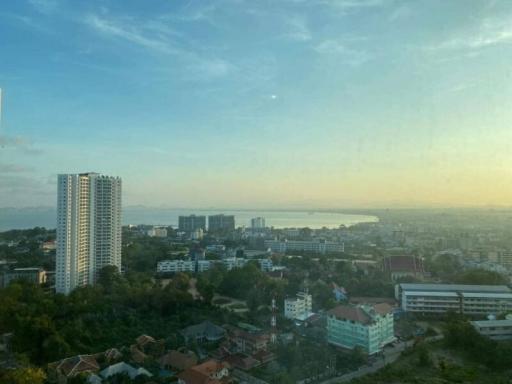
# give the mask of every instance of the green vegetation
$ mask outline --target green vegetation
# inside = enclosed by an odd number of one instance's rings
[[[199,301],[194,301],[188,291],[188,276],[179,275],[163,288],[145,275],[135,274],[119,275],[113,266],[103,269],[97,286],[77,289],[69,296],[57,295],[46,292],[40,287],[21,282],[12,284],[7,288],[0,290],[0,333],[14,331],[12,346],[15,352],[26,354],[30,362],[36,365],[40,365],[79,353],[89,353],[101,351],[111,347],[120,347],[132,343],[134,338],[143,333],[149,334],[155,337],[176,340],[175,333],[183,327],[207,319],[222,322],[227,321],[227,316],[232,316],[219,309]]]
[[[398,361],[372,374],[350,381],[351,384],[450,384],[454,383],[467,384],[510,384],[510,372],[496,371],[485,366],[464,360],[459,354],[448,351],[440,344],[431,345],[424,343],[403,352]]]
[[[6,244],[0,244],[0,260],[16,261],[16,267],[29,267],[40,266],[48,270],[53,270],[55,266],[55,252],[44,253],[40,246],[41,242],[55,240],[55,230],[48,230],[44,228],[37,227],[29,230],[13,230],[0,233],[0,241],[7,242],[13,241],[18,244],[15,246],[9,246]]]

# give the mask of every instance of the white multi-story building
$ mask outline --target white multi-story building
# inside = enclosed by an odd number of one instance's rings
[[[203,272],[209,270],[212,266],[212,261],[208,260],[198,260],[197,263],[197,272]]]
[[[392,309],[388,304],[377,304],[372,306],[368,305],[361,305],[357,306],[347,305],[340,305],[327,312],[327,339],[328,343],[342,348],[353,349],[357,347],[362,348],[367,354],[371,355],[380,352],[386,345],[395,341],[394,330],[394,321]]]
[[[273,269],[273,263],[271,259],[258,259],[261,271],[266,272],[272,271]]]
[[[502,320],[492,320],[472,321],[471,323],[476,330],[482,335],[494,340],[512,340],[512,319],[507,318]]]
[[[469,285],[447,284],[397,284],[395,287],[395,295],[403,311],[426,314],[440,314],[450,311],[466,315],[481,316],[496,314],[507,313],[512,311],[512,290],[506,286],[502,285]]]
[[[121,179],[117,177],[104,176],[96,173],[85,173],[81,174],[63,174],[58,176],[57,229],[56,274],[56,292],[68,294],[75,288],[89,284],[94,284],[99,270],[108,265],[114,265],[121,271]]]
[[[167,228],[165,227],[153,227],[147,231],[148,236],[153,237],[167,237]]]
[[[247,259],[234,257],[230,257],[230,258],[223,259],[222,262],[228,271],[234,268],[240,268],[246,265],[248,261]]]
[[[196,261],[187,260],[164,260],[157,263],[157,272],[162,273],[166,273],[189,272],[195,272]]]
[[[202,240],[204,236],[204,233],[202,228],[197,228],[199,229],[196,229],[190,233],[190,239],[193,240]]]
[[[294,319],[303,321],[312,315],[312,296],[306,292],[300,292],[293,298],[286,298],[284,302],[285,311],[284,316],[289,319]]]
[[[221,260],[176,260],[165,260],[157,263],[157,272],[160,273],[193,272],[197,272],[199,273],[204,272],[212,268],[216,264],[223,264],[228,271],[234,268],[243,268],[250,260],[233,257]],[[273,269],[272,259],[258,259],[257,261],[262,271],[272,271]]]
[[[273,252],[284,253],[288,251],[298,251],[325,254],[327,253],[344,252],[344,243],[333,242],[324,240],[314,240],[310,241],[296,240],[288,240],[265,240],[265,247],[270,248]]]

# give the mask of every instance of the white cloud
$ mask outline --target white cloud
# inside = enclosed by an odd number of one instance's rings
[[[436,51],[460,49],[465,49],[476,50],[493,46],[512,43],[512,18],[506,19],[485,19],[479,26],[476,31],[474,30],[465,31],[465,33],[448,39],[437,44],[426,47],[427,51]]]
[[[343,58],[348,64],[355,66],[365,63],[371,59],[371,55],[367,52],[363,50],[359,50],[351,48],[347,46],[345,40],[329,40],[325,40],[313,48],[320,54],[327,55],[335,55]]]
[[[57,8],[58,6],[58,1],[56,0],[29,0],[29,4],[31,4],[35,9],[41,13],[46,14],[50,14],[54,12]]]
[[[310,30],[305,19],[303,17],[297,16],[286,17],[285,24],[288,30],[284,36],[292,40],[299,41],[308,41],[312,39],[312,35]]]
[[[411,7],[407,4],[401,4],[401,5],[392,10],[387,19],[391,22],[408,18],[409,17],[413,14],[413,11]]]
[[[108,36],[121,39],[143,47],[165,53],[176,54],[180,54],[180,51],[172,47],[168,42],[156,37],[149,37],[136,27],[122,22],[109,19],[92,14],[88,14],[85,19],[85,23],[98,32]]]

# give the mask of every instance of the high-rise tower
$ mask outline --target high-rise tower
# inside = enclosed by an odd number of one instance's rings
[[[68,294],[76,287],[94,283],[101,268],[107,265],[115,265],[120,271],[121,265],[121,179],[117,177],[104,176],[96,173],[86,173],[82,174],[63,174],[58,176],[57,231],[56,278],[56,292]]]

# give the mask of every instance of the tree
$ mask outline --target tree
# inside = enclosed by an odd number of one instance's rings
[[[43,384],[46,378],[46,376],[43,370],[39,368],[26,368],[8,369],[0,372],[0,383],[19,384]]]

